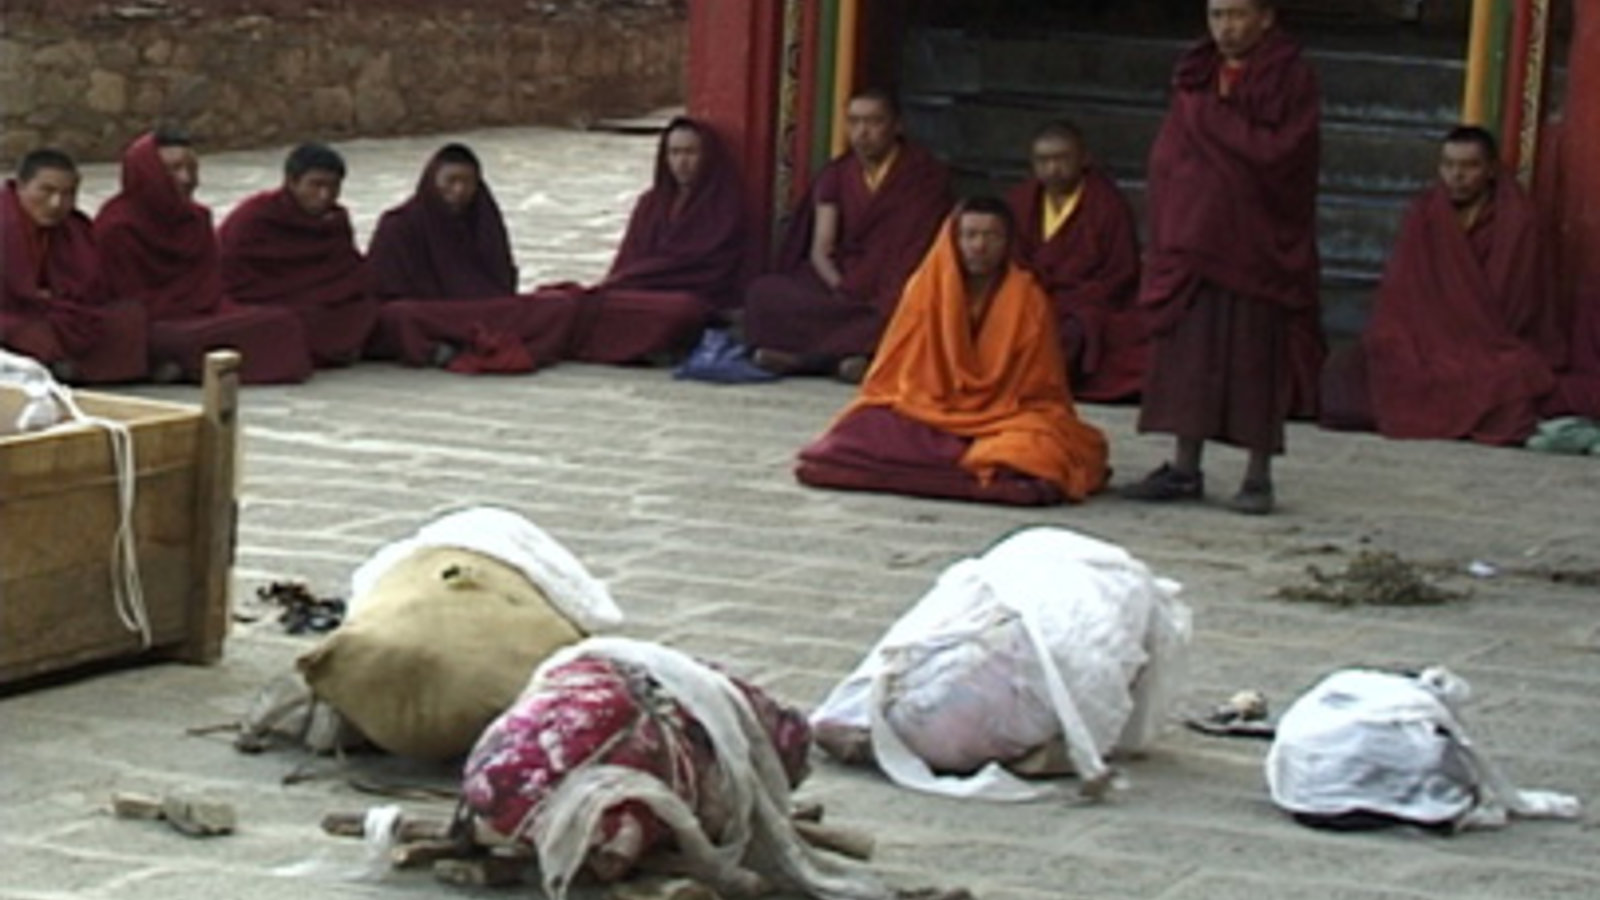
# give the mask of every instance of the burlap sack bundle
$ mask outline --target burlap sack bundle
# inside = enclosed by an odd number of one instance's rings
[[[296,665],[312,690],[342,713],[379,747],[403,756],[440,761],[466,754],[485,726],[513,703],[537,666],[556,650],[586,637],[521,571],[489,555],[453,547],[423,546],[399,559],[353,602],[351,617],[322,643],[299,658]]]

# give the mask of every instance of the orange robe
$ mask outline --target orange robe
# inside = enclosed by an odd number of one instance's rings
[[[900,492],[1006,502],[1043,502],[987,493],[1019,478],[1045,483],[1060,493],[1054,498],[1078,501],[1103,488],[1108,478],[1108,446],[1102,432],[1078,418],[1069,392],[1050,300],[1031,274],[1010,262],[976,329],[969,323],[965,286],[951,225],[944,230],[906,287],[857,398],[828,433],[801,452],[800,480],[822,486],[896,490],[895,472],[901,460],[884,459],[876,483],[843,484],[828,477],[833,463],[862,469],[859,453],[846,460],[834,452],[849,443],[853,423],[884,420],[881,411],[960,441],[960,455],[950,461],[971,487],[966,491],[904,490]]]

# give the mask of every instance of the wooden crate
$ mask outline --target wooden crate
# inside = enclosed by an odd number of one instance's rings
[[[150,648],[118,618],[112,586],[111,560],[118,521],[117,484],[109,438],[103,429],[79,427],[0,437],[0,686],[86,663],[150,655],[206,664],[219,660],[230,619],[228,592],[236,525],[235,473],[238,353],[220,350],[207,357],[202,407],[89,392],[75,394],[83,412],[127,423],[132,433],[137,474],[134,525],[139,566],[152,637]]]

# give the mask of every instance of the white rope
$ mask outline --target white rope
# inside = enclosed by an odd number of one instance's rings
[[[135,507],[137,474],[132,433],[126,423],[87,414],[78,406],[68,388],[60,384],[41,366],[50,397],[58,403],[72,421],[101,429],[108,435],[117,482],[118,525],[112,541],[110,561],[111,583],[115,610],[124,627],[139,634],[142,650],[152,646],[153,636],[142,586],[133,516]]]

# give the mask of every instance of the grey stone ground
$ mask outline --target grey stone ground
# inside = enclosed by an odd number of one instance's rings
[[[1249,521],[1212,506],[1154,510],[1103,497],[1080,507],[1027,511],[801,489],[788,474],[793,454],[849,397],[845,387],[816,380],[730,389],[675,383],[664,372],[565,365],[529,377],[477,379],[370,364],[294,387],[246,391],[246,460],[236,593],[245,612],[252,589],[270,577],[304,577],[320,592],[341,593],[350,569],[380,543],[404,535],[435,512],[478,501],[517,507],[564,540],[609,581],[631,619],[626,630],[715,658],[793,702],[812,705],[947,563],[1024,524],[1072,526],[1120,543],[1184,585],[1199,626],[1189,703],[1203,707],[1244,686],[1263,688],[1280,707],[1326,670],[1350,663],[1446,663],[1471,680],[1479,696],[1468,724],[1517,781],[1600,799],[1600,602],[1595,590],[1522,574],[1458,583],[1472,598],[1448,609],[1341,610],[1288,604],[1270,596],[1312,563],[1335,567],[1365,546],[1458,566],[1481,559],[1508,569],[1600,569],[1600,467],[1595,462],[1460,445],[1391,442],[1294,426],[1279,477],[1283,514]],[[897,884],[965,884],[986,900],[1282,898],[1600,898],[1600,843],[1594,824],[1523,823],[1503,832],[1443,839],[1406,832],[1341,837],[1295,827],[1268,804],[1260,771],[1265,745],[1172,732],[1148,757],[1125,762],[1128,790],[1093,808],[1061,802],[1006,806],[955,802],[898,791],[879,777],[820,762],[803,795],[825,802],[832,821],[869,828],[881,839],[877,868]],[[291,755],[236,756],[223,737],[186,737],[184,729],[237,717],[257,687],[309,645],[264,622],[238,628],[219,667],[145,666],[0,701],[0,899],[171,900],[470,895],[417,876],[359,885],[327,873],[287,877],[272,870],[310,859],[331,867],[360,859],[360,843],[322,837],[316,825],[323,812],[376,803],[335,777],[287,787],[279,779],[303,761]],[[473,134],[513,230],[525,282],[597,276],[649,167],[649,139],[533,129]],[[103,810],[113,789],[158,790],[195,783],[240,806],[241,832],[231,838],[194,842],[154,825],[113,820]],[[379,210],[404,196],[434,139],[351,142],[348,200],[365,234]],[[220,208],[275,180],[278,149],[207,159],[205,196]],[[1085,408],[1110,435],[1118,474],[1140,473],[1161,459],[1164,442],[1135,435],[1129,408]],[[1243,460],[1219,451],[1209,465],[1217,494],[1231,487]],[[91,209],[115,180],[110,168],[88,171]],[[192,388],[144,391],[189,400]]]

